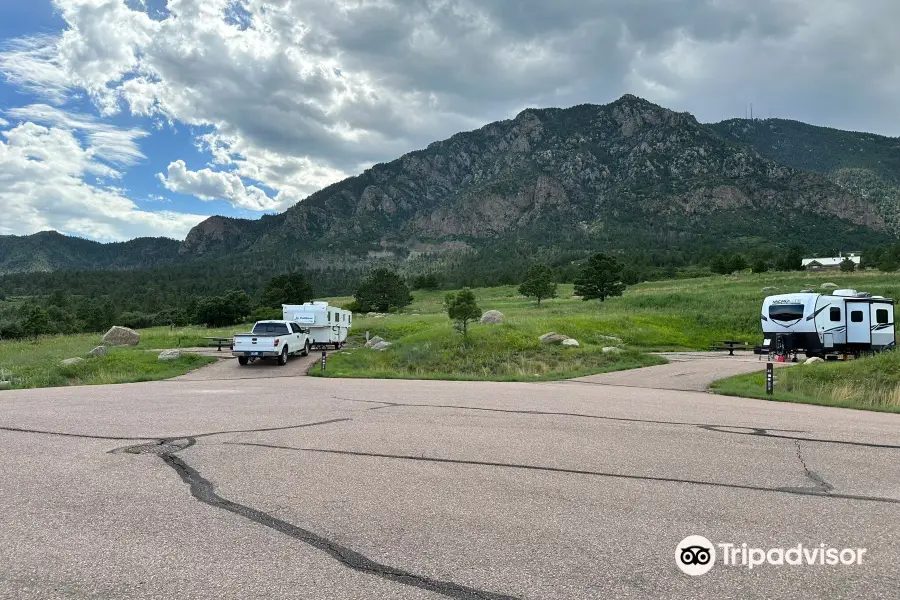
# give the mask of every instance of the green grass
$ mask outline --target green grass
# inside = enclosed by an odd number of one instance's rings
[[[602,303],[572,298],[572,285],[559,285],[559,299],[544,301],[541,306],[519,295],[514,286],[474,289],[478,302],[483,310],[498,309],[506,315],[506,323],[492,326],[473,324],[468,344],[452,330],[442,304],[446,291],[414,292],[414,302],[401,313],[380,318],[355,314],[350,347],[329,359],[326,376],[547,381],[659,363],[662,360],[647,353],[664,350],[706,350],[715,340],[736,339],[755,344],[762,338],[758,319],[762,300],[766,295],[808,288],[818,290],[823,282],[895,297],[900,295],[900,280],[884,273],[768,273],[653,282],[631,286],[623,296]],[[142,349],[202,346],[208,343],[203,337],[228,337],[249,330],[250,324],[209,330],[202,327],[144,329],[138,348],[119,351],[78,373],[63,372],[56,366],[62,358],[84,355],[99,343],[99,334],[44,338],[31,342],[0,342],[0,368],[13,375],[17,388],[166,378],[174,374],[140,354]],[[866,403],[879,410],[893,410],[890,400],[864,400],[869,397],[886,398],[893,382],[879,380],[878,386],[847,388],[840,380],[819,379],[805,387],[788,390],[785,376],[776,399],[806,401],[816,397],[820,403],[861,406]],[[751,376],[719,384],[720,391],[755,396],[761,387]],[[578,339],[581,349],[539,345],[538,337],[552,330]],[[366,330],[394,344],[385,353],[361,348]],[[605,336],[621,338],[626,351],[620,354],[603,354],[602,348],[614,344]],[[858,369],[864,360],[850,366],[827,364],[809,373]],[[880,364],[870,373],[873,377],[894,367]],[[336,306],[351,301],[348,297],[325,299]],[[176,363],[182,372],[193,367],[189,364]],[[134,361],[133,369],[118,360]],[[117,360],[120,351],[133,353]],[[776,291],[762,291],[764,287],[776,287]]]
[[[772,396],[765,395],[765,373],[758,373],[738,376],[716,382],[712,385],[712,389],[721,394],[781,401],[804,403],[876,411],[900,413],[900,352],[890,352],[874,356],[843,362],[829,362],[810,365],[802,365],[776,370],[777,382]]]
[[[328,361],[326,375],[332,377],[356,377],[520,381],[537,381],[569,378],[604,372],[665,363],[664,359],[635,350],[628,350],[619,354],[603,353],[599,344],[578,348],[540,345],[534,337],[514,325],[474,327],[467,343],[461,336],[452,332],[448,321],[424,329],[411,332],[385,352],[356,347],[334,355]],[[314,366],[310,374],[322,377],[322,372]]]
[[[158,353],[149,351],[144,339],[139,346],[131,348],[110,348],[106,357],[88,358],[86,354],[100,343],[100,334],[81,334],[77,335],[42,337],[36,340],[0,342],[0,380],[11,381],[13,389],[120,383],[165,379],[179,375],[215,361],[215,359],[192,355],[186,355],[175,361],[161,362],[157,360]],[[60,365],[61,360],[74,357],[84,357],[86,362],[77,365],[66,367]]]
[[[558,379],[659,363],[660,359],[645,354],[652,351],[707,350],[715,340],[734,339],[756,344],[762,340],[759,318],[761,303],[766,295],[817,288],[825,282],[891,296],[900,292],[896,277],[880,274],[831,272],[827,273],[766,273],[644,283],[629,288],[623,296],[602,302],[572,299],[572,285],[559,285],[559,298],[543,302],[541,306],[519,295],[515,286],[474,289],[480,308],[501,310],[507,318],[503,326],[473,324],[468,345],[451,328],[442,303],[446,291],[414,292],[414,302],[401,313],[379,318],[355,315],[350,350],[330,358],[326,376],[510,380],[541,380]],[[573,337],[583,346],[579,349],[540,346],[537,337],[552,330]],[[384,353],[361,348],[366,330],[393,343]],[[604,335],[621,338],[628,352],[617,355],[602,354],[601,348],[612,344]],[[765,286],[779,289],[763,292]],[[316,368],[311,373],[323,376]]]

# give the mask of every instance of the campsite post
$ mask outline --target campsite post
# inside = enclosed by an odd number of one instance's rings
[[[774,392],[774,374],[773,363],[769,362],[766,369],[766,394],[771,396]]]
[[[326,370],[326,350],[323,349],[322,353],[321,364],[321,369],[324,373]]]

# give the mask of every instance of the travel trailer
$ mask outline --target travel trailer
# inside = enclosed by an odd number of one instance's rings
[[[283,305],[283,320],[296,323],[309,330],[309,337],[312,347],[323,348],[331,345],[336,349],[340,348],[346,340],[349,330],[352,325],[352,315],[350,311],[330,306],[325,302],[308,302],[301,305]]]
[[[849,289],[836,290],[830,295],[825,295],[806,290],[799,293],[776,295],[765,298],[762,307],[761,323],[765,339],[759,353],[772,353],[783,356],[805,352],[807,356],[820,356],[850,354],[856,355],[893,349],[895,345],[894,300]]]

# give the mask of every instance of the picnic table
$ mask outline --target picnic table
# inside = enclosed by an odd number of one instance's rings
[[[729,356],[734,356],[734,349],[746,349],[748,345],[747,342],[734,340],[722,340],[713,342],[712,350],[729,350]]]
[[[223,344],[227,344],[230,346],[232,339],[231,337],[205,337],[202,339],[210,340],[217,345],[217,351],[221,351]]]

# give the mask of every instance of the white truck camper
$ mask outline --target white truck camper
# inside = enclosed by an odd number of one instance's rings
[[[296,323],[309,330],[310,343],[314,347],[323,349],[331,345],[336,349],[340,348],[346,340],[349,330],[352,325],[352,313],[347,310],[331,306],[326,302],[308,302],[301,305],[283,305],[283,320]]]
[[[831,295],[825,295],[806,290],[799,293],[775,295],[765,298],[762,307],[761,322],[765,340],[759,350],[761,354],[773,353],[780,356],[805,352],[808,357],[817,356],[856,355],[891,350],[895,347],[894,300],[850,289],[834,290]]]

